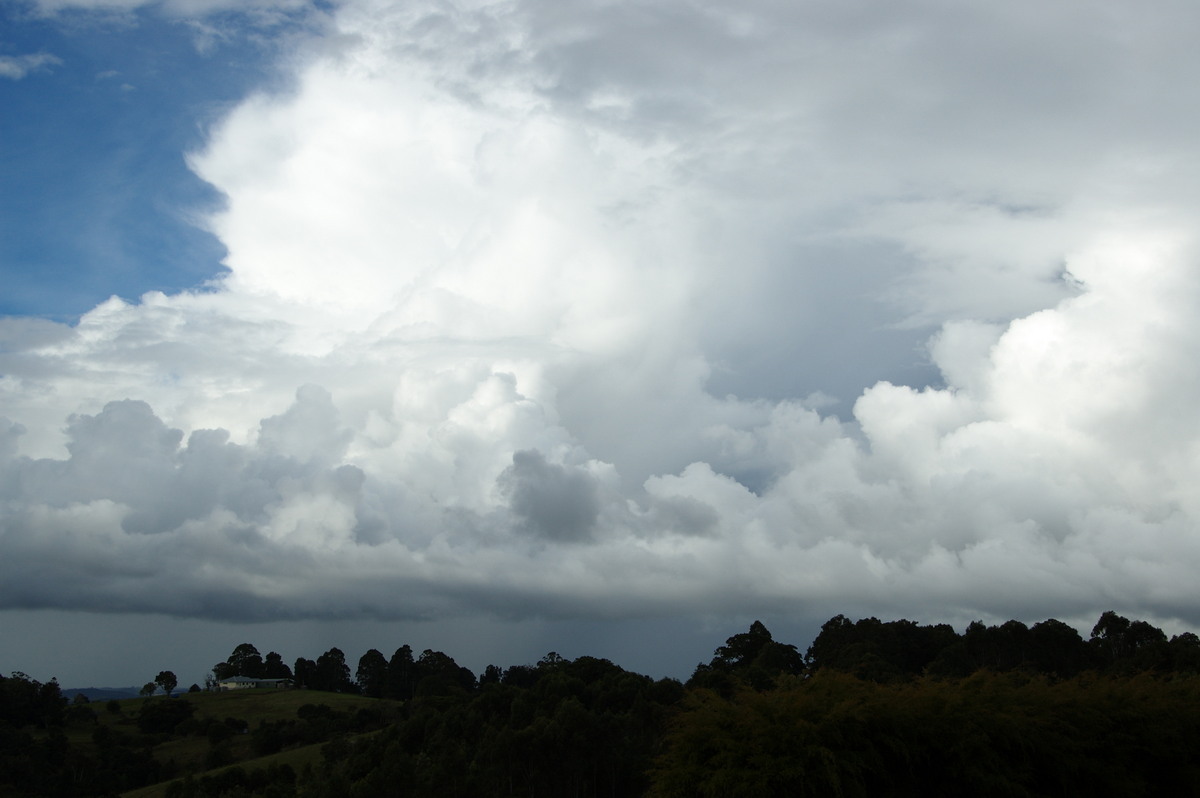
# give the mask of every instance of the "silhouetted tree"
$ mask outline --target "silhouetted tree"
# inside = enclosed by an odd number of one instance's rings
[[[883,682],[913,678],[928,670],[953,675],[971,670],[971,655],[963,648],[953,648],[962,642],[950,626],[945,624],[923,625],[904,619],[886,622],[872,617],[853,622],[839,614],[826,623],[809,648],[806,659],[811,670],[830,669],[852,673],[862,678]]]
[[[418,678],[416,695],[443,695],[454,692],[472,691],[476,686],[476,680],[473,672],[466,668],[460,666],[449,656],[443,652],[426,649],[420,656],[415,664]]]
[[[312,682],[309,686],[315,689],[331,692],[354,692],[354,686],[350,678],[350,671],[345,659],[344,653],[339,649],[334,647],[324,653],[317,659]]]
[[[1101,616],[1091,631],[1089,643],[1106,664],[1111,664],[1128,653],[1125,635],[1129,628],[1130,620],[1111,611],[1106,611]]]
[[[692,687],[706,687],[727,695],[735,680],[744,682],[758,689],[766,689],[773,685],[777,677],[785,674],[796,675],[805,671],[805,663],[795,646],[776,642],[764,624],[756,619],[747,632],[731,636],[724,645],[717,648],[710,663],[698,666],[688,684]]]
[[[225,662],[219,663],[213,666],[213,672],[217,681],[223,681],[235,676],[241,676],[253,678],[262,678],[264,667],[261,656],[256,647],[249,643],[243,643],[236,647]]]
[[[19,671],[13,671],[8,679],[0,675],[0,723],[6,723],[16,728],[32,725],[42,728],[61,725],[65,702],[57,681],[53,679],[44,684]]]
[[[407,700],[414,697],[416,688],[416,668],[411,648],[407,645],[403,645],[394,652],[388,663],[387,686],[385,692],[385,696],[392,699]]]
[[[260,654],[256,647],[249,643],[244,643],[237,646],[231,654],[227,662],[234,667],[235,675],[253,678],[261,678],[263,674],[263,662]]]
[[[1171,658],[1171,670],[1182,673],[1200,673],[1200,637],[1190,631],[1172,637],[1168,645]]]
[[[504,671],[501,680],[503,685],[524,688],[532,687],[538,681],[539,673],[537,669],[528,665],[516,665],[508,667]]]
[[[294,685],[299,688],[314,688],[316,676],[316,663],[311,660],[301,657],[296,660],[293,669],[293,677]]]
[[[177,676],[170,671],[160,671],[155,678],[155,684],[162,689],[169,698],[178,684]]]
[[[1067,624],[1055,619],[1049,619],[1032,626],[1029,631],[1029,660],[1036,671],[1062,678],[1067,678],[1077,675],[1087,668],[1089,663],[1089,654],[1086,644],[1077,630]]]
[[[377,698],[382,697],[387,687],[388,675],[388,662],[380,651],[376,649],[370,649],[359,660],[356,672],[356,682],[361,693],[367,696]]]
[[[503,677],[503,671],[499,666],[492,664],[488,664],[479,678],[478,683],[481,688],[487,685],[496,684],[500,684]]]
[[[1107,667],[1122,670],[1139,671],[1170,668],[1171,653],[1165,633],[1145,621],[1131,621],[1111,611],[1104,612],[1093,629],[1089,643],[1099,660]]]
[[[1005,672],[1020,668],[1026,661],[1029,644],[1029,629],[1025,624],[1011,619],[1000,626],[986,626],[980,622],[973,622],[964,633],[963,641],[971,656],[972,670],[985,669],[997,672]]]
[[[267,654],[264,661],[263,670],[263,678],[274,679],[289,679],[294,676],[291,670],[283,661],[281,655],[273,651]]]

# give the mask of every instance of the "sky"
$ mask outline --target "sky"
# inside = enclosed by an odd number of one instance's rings
[[[682,678],[756,618],[801,650],[832,615],[943,622],[1065,619],[1085,634],[1106,609],[1177,631],[1200,628],[1200,319],[1200,159],[1200,9],[1187,2],[915,2],[532,0],[6,0],[0,3],[0,668],[72,686],[141,684],[168,667],[187,685],[244,641],[292,660],[339,646],[353,665],[366,649],[439,648],[470,668],[534,662],[546,653],[603,656],[635,671]]]

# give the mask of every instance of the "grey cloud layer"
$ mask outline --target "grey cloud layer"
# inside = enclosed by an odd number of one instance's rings
[[[330,30],[298,56],[293,92],[252,97],[233,111],[191,163],[229,198],[209,224],[229,248],[230,274],[210,293],[106,302],[72,328],[13,318],[0,325],[0,397],[9,420],[0,430],[3,606],[97,607],[219,617],[424,617],[473,612],[602,617],[777,610],[800,605],[942,617],[1088,615],[1115,605],[1146,615],[1200,622],[1192,573],[1200,562],[1196,482],[1200,444],[1194,158],[1197,57],[1185,40],[1190,8],[1172,8],[1173,25],[1110,5],[1013,3],[989,10],[933,1],[886,13],[865,4],[751,3],[735,13],[702,4],[397,3],[363,0],[342,5]]]

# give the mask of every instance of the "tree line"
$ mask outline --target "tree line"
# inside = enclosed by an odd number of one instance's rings
[[[174,773],[153,757],[148,745],[135,743],[129,735],[113,733],[107,726],[95,726],[96,713],[85,696],[80,695],[68,703],[55,679],[43,684],[21,672],[13,672],[7,677],[0,675],[0,796],[105,796],[172,777]],[[66,734],[91,728],[90,746],[72,742]],[[122,713],[121,702],[109,701],[104,711]]]
[[[452,689],[474,690],[481,680],[485,683],[496,669],[491,665],[478,680],[470,669],[458,665],[448,654],[427,649],[415,658],[410,646],[402,645],[388,659],[377,649],[368,650],[359,660],[353,678],[344,653],[339,648],[333,647],[314,660],[300,657],[290,669],[277,652],[269,652],[264,659],[253,644],[244,643],[237,646],[226,660],[214,665],[208,682],[211,689],[221,682],[236,676],[260,679],[289,679],[296,688],[330,692],[362,694],[369,697],[405,700],[426,694],[438,694]]]
[[[873,617],[853,621],[841,614],[827,621],[803,655],[796,646],[775,641],[762,623],[756,620],[747,632],[733,636],[715,651],[711,662],[698,664],[686,686],[727,690],[733,685],[732,675],[754,687],[767,687],[778,674],[798,675],[826,669],[847,672],[872,681],[887,682],[920,676],[964,677],[978,671],[1038,673],[1057,678],[1068,678],[1089,671],[1124,674],[1146,672],[1200,673],[1200,637],[1190,631],[1171,637],[1144,620],[1130,620],[1112,611],[1102,613],[1086,641],[1075,628],[1054,618],[1030,625],[1014,620],[990,626],[974,621],[960,635],[948,623],[923,625],[909,620],[882,621]],[[253,644],[243,642],[225,660],[213,666],[209,686],[234,676],[291,679],[295,687],[400,700],[458,690],[472,691],[492,683],[531,680],[532,666],[488,667],[478,676],[443,652],[426,649],[417,657],[409,645],[399,646],[390,657],[373,648],[361,656],[352,674],[344,653],[335,646],[312,661],[301,656],[290,669],[276,651],[263,657]],[[174,675],[165,671],[156,679],[166,692],[174,687]]]
[[[187,698],[146,700],[132,719],[138,735],[97,726],[89,749],[69,743],[62,730],[86,726],[90,706],[65,702],[56,683],[41,684],[21,673],[0,679],[0,795],[105,795],[182,774],[153,757],[154,745],[181,735],[205,735],[213,745],[211,766],[229,762],[216,757],[231,734],[242,732],[258,756],[323,742],[321,760],[302,769],[245,767],[192,775],[171,785],[172,797],[255,795],[306,798],[385,795],[490,796],[835,796],[970,794],[1001,796],[1200,795],[1200,770],[1191,754],[1200,740],[1200,639],[1190,632],[1170,637],[1149,623],[1105,612],[1086,638],[1062,622],[971,624],[961,635],[948,625],[834,616],[805,650],[776,640],[760,621],[728,639],[684,681],[646,677],[594,656],[567,659],[552,652],[533,664],[487,667],[478,676],[442,652],[399,646],[389,658],[375,648],[361,655],[353,672],[339,648],[288,667],[275,651],[263,656],[247,642],[214,667],[210,683],[234,676],[290,678],[306,690],[353,693],[380,700],[377,710],[336,711],[315,696],[292,717],[241,724],[195,718]],[[175,675],[161,671],[156,683],[170,693]],[[105,711],[123,711],[114,700]]]
[[[829,669],[853,673],[867,679],[886,682],[920,675],[964,677],[981,670],[1001,673],[1019,671],[1066,679],[1090,671],[1123,675],[1150,671],[1161,673],[1200,673],[1200,637],[1190,631],[1168,638],[1162,630],[1142,620],[1130,620],[1109,610],[1101,615],[1086,642],[1075,628],[1054,618],[1029,626],[1015,619],[991,627],[977,621],[970,624],[961,636],[946,624],[922,625],[906,620],[882,622],[873,617],[853,622],[841,614],[826,622],[805,655],[805,667],[811,671]]]

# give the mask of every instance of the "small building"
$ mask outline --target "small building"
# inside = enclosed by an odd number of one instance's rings
[[[240,676],[235,676],[218,682],[218,691],[225,691],[247,689],[285,689],[292,687],[292,680],[287,678],[256,678]]]

